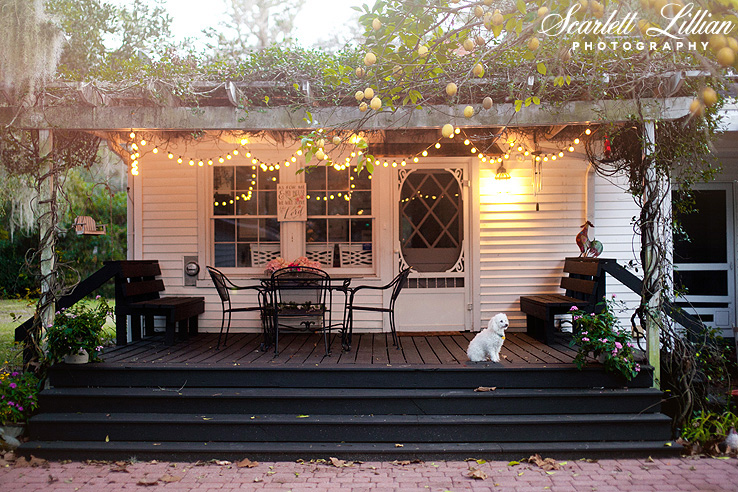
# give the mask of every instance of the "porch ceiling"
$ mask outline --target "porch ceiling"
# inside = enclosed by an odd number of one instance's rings
[[[545,104],[528,107],[516,113],[512,104],[497,104],[490,110],[480,110],[473,118],[464,118],[463,113],[465,105],[437,105],[417,109],[401,107],[393,111],[386,110],[378,114],[362,113],[355,107],[319,107],[311,109],[312,119],[308,118],[305,110],[288,107],[254,108],[247,111],[231,106],[202,106],[197,108],[172,106],[132,105],[124,106],[82,105],[78,104],[48,107],[38,106],[21,110],[17,107],[0,107],[0,124],[30,129],[47,129],[52,128],[95,131],[120,131],[134,129],[187,130],[232,130],[249,131],[360,127],[366,130],[411,129],[437,129],[449,122],[462,127],[533,127],[627,121],[631,115],[641,113],[646,120],[671,120],[687,116],[692,98],[680,97],[663,99],[578,101],[562,104]]]

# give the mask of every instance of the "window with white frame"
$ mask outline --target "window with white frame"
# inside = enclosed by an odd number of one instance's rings
[[[279,169],[248,165],[215,165],[213,169],[213,203],[212,214],[213,262],[216,267],[224,268],[233,267],[263,267],[269,260],[280,256],[280,225],[277,219],[277,184],[279,180]]]
[[[337,169],[333,167],[319,166],[306,173],[307,195],[306,255],[309,259],[320,262],[322,267],[349,268],[371,268],[373,264],[373,235],[374,217],[372,211],[371,175],[365,170],[360,173],[355,172],[354,168]]]

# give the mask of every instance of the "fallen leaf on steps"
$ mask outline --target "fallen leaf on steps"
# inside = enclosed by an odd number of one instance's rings
[[[546,471],[555,470],[560,470],[560,465],[552,458],[542,459],[539,454],[536,454],[527,459],[528,463],[535,464],[540,468]]]
[[[490,387],[480,386],[473,391],[478,392],[488,392],[495,391],[496,389],[496,387]]]
[[[154,486],[158,485],[158,480],[154,479],[155,480],[147,479],[140,479],[136,484],[136,485],[141,486]]]
[[[471,467],[470,469],[469,467],[469,472],[468,476],[471,478],[479,480],[484,480],[488,478],[487,474],[485,473],[481,470]]]
[[[172,483],[180,481],[182,477],[173,475],[166,474],[159,478],[159,482],[160,481],[164,483]]]
[[[237,467],[240,468],[252,468],[258,466],[259,464],[258,462],[252,461],[246,458],[242,460],[237,462],[236,463]]]
[[[339,468],[351,466],[353,464],[352,462],[348,462],[344,460],[341,460],[335,457],[330,457],[329,460],[332,465]]]

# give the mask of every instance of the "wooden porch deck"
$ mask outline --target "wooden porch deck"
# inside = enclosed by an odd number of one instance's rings
[[[466,347],[475,334],[470,332],[433,334],[400,333],[400,349],[394,348],[390,334],[355,334],[351,351],[341,352],[340,338],[334,334],[331,343],[332,355],[326,356],[322,337],[318,335],[300,334],[286,334],[280,336],[280,354],[275,357],[272,350],[260,351],[260,343],[262,338],[260,334],[230,334],[227,346],[216,350],[218,334],[200,334],[189,339],[178,341],[174,346],[165,346],[163,336],[156,336],[126,345],[106,349],[103,355],[105,365],[174,364],[213,366],[297,366],[301,365],[318,366],[368,366],[375,367],[407,365],[430,366],[481,367],[486,363],[470,363],[466,355]],[[508,333],[502,349],[500,367],[517,367],[562,365],[571,365],[576,352],[569,345],[570,336],[560,335],[550,344],[546,345],[523,333]]]

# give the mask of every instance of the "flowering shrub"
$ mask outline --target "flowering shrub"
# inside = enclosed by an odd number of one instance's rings
[[[0,373],[0,423],[4,424],[15,423],[25,423],[31,414],[36,408],[38,403],[39,379],[30,372],[23,373],[15,371],[11,372],[4,370]]]
[[[614,314],[615,295],[609,300],[605,299],[602,312],[598,314],[581,311],[577,306],[572,306],[571,311],[574,328],[573,338],[571,345],[577,347],[578,352],[574,360],[574,362],[580,370],[586,363],[586,358],[591,352],[596,357],[603,356],[605,369],[611,372],[620,373],[629,380],[633,379],[640,371],[640,365],[635,361],[634,346],[629,332],[620,328],[618,319]]]
[[[273,272],[282,268],[291,267],[303,267],[320,268],[321,266],[320,262],[309,260],[306,256],[301,256],[291,262],[287,262],[283,257],[278,257],[269,261],[266,266],[265,273],[270,275]]]
[[[50,363],[61,361],[65,356],[85,350],[89,355],[90,361],[97,360],[102,349],[103,338],[102,331],[107,317],[113,314],[106,301],[98,296],[99,304],[94,307],[83,304],[75,304],[70,308],[56,313],[53,324],[47,330],[47,358]]]

